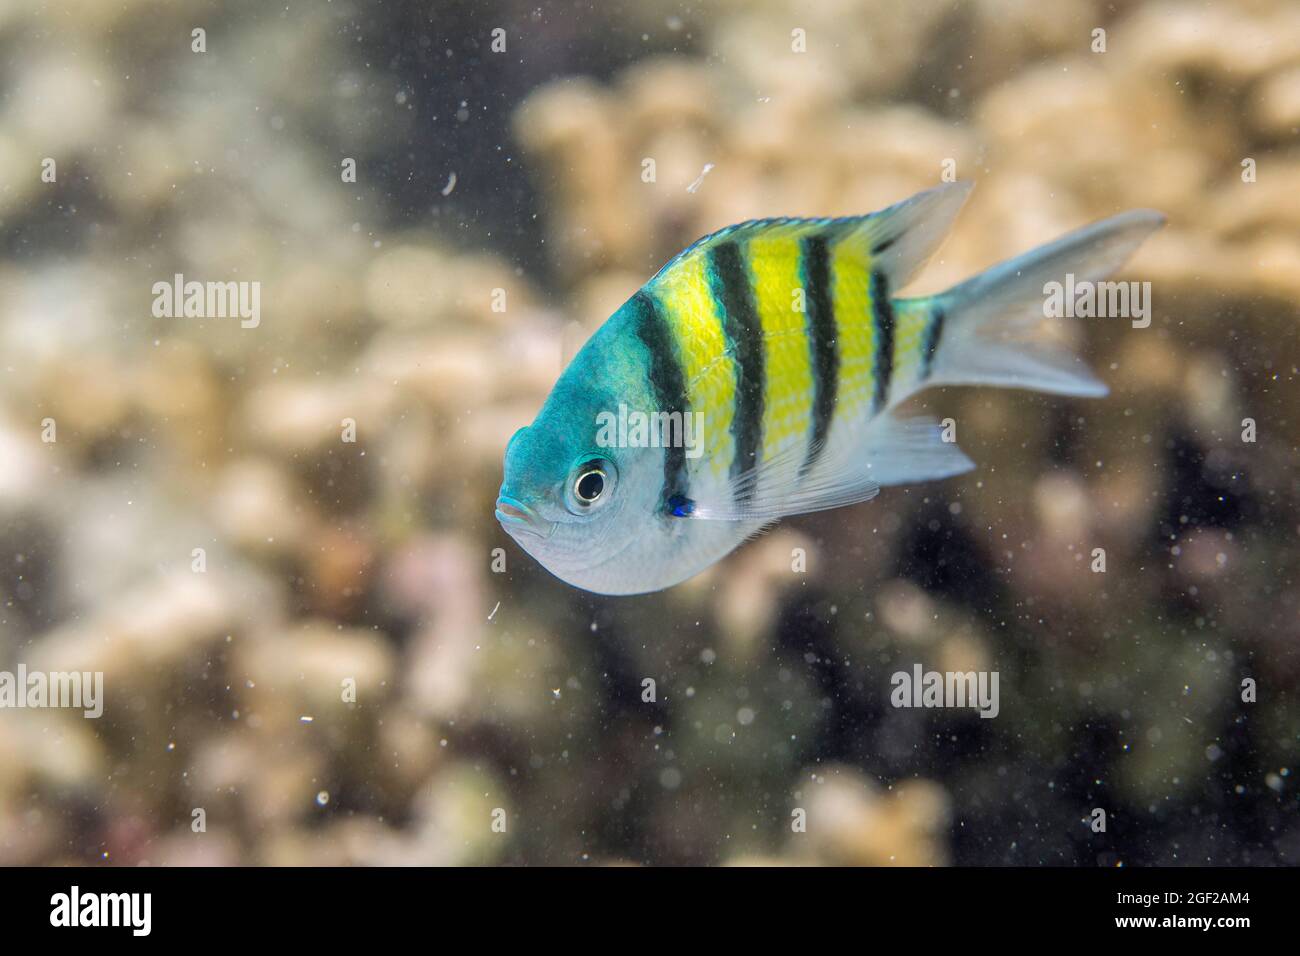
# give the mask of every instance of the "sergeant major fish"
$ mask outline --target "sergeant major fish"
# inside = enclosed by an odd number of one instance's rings
[[[998,265],[936,296],[895,298],[941,241],[971,187],[959,182],[935,188],[872,215],[842,218],[754,220],[705,236],[672,259],[598,329],[563,372],[533,423],[515,433],[507,447],[496,517],[518,544],[556,576],[575,586],[603,594],[635,594],[671,587],[709,567],[759,530],[783,517],[866,502],[884,486],[947,478],[975,467],[932,419],[901,414],[899,405],[923,388],[947,385],[990,385],[1085,397],[1105,396],[1107,389],[1069,350],[1044,338],[1043,286],[1066,276],[1097,281],[1116,269],[1165,218],[1152,210],[1134,210],[1106,219]],[[636,408],[666,427],[698,415],[702,447],[691,456],[681,441],[609,441],[608,421]]]

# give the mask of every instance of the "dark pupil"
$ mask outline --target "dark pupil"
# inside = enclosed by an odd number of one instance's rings
[[[598,471],[591,471],[580,477],[577,486],[578,497],[587,502],[593,501],[602,493],[604,486],[604,475]]]

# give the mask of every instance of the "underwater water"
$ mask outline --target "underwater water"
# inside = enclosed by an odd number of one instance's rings
[[[1186,4],[1159,0],[623,2],[68,2],[0,4],[0,864],[436,864],[1275,865],[1300,863],[1300,550],[1300,391],[1300,8],[1283,0]],[[667,260],[702,235],[749,218],[862,216],[952,180],[975,185],[945,242],[905,294],[932,294],[1077,228],[1131,209],[1158,209],[1168,220],[1111,278],[1127,290],[1123,309],[1058,324],[1110,392],[1093,398],[961,385],[928,390],[910,401],[956,434],[974,469],[954,477],[885,487],[869,502],[785,518],[685,582],[641,596],[603,596],[559,581],[514,541],[494,516],[508,441],[534,419],[569,358]]]

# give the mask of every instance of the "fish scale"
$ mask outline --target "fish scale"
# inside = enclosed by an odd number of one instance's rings
[[[801,244],[810,229],[793,229],[769,234],[757,234],[746,242],[746,254],[754,293],[762,323],[766,353],[766,370],[763,433],[763,456],[767,459],[807,441],[815,391],[813,361],[806,328],[807,292],[800,303],[794,293],[804,288],[801,270]]]
[[[705,460],[690,470],[717,478],[740,467],[769,461],[795,447],[809,447],[815,431],[814,398],[819,387],[838,397],[832,414],[843,423],[840,432],[861,424],[863,417],[883,410],[889,396],[879,394],[882,362],[877,352],[878,341],[888,342],[891,356],[885,367],[906,380],[918,364],[926,310],[897,299],[885,310],[877,308],[872,292],[872,254],[855,240],[854,226],[864,220],[788,220],[756,221],[726,229],[691,246],[647,285],[670,316],[689,385],[686,404],[705,415]],[[736,352],[744,345],[762,349],[761,455],[757,463],[738,460],[735,430],[745,410],[740,402],[748,379]],[[717,276],[711,270],[711,259],[719,246],[736,251],[744,268],[743,277],[761,325],[728,335],[727,311]],[[809,318],[809,301],[820,298],[829,303],[835,327],[836,382],[818,382],[814,343]],[[805,268],[809,239],[821,239],[828,251],[830,289],[825,295],[806,287]],[[891,316],[893,332],[886,337],[879,327],[881,311]],[[759,335],[761,343],[736,343],[736,334]],[[900,326],[899,310],[905,310],[906,328]],[[802,291],[802,310],[797,308],[796,291]]]
[[[703,256],[693,255],[679,260],[676,268],[664,272],[648,285],[648,290],[656,299],[674,336],[686,386],[685,407],[704,416],[704,447],[710,451],[703,463],[716,475],[724,474],[731,466],[735,450],[731,435],[731,424],[735,409],[736,375],[734,358],[728,350],[716,302],[709,288],[706,262]]]

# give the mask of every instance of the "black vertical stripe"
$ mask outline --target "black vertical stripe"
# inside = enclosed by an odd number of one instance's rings
[[[887,401],[893,368],[894,328],[895,320],[887,276],[878,269],[871,273],[870,288],[873,318],[875,329],[875,386],[874,409],[877,413],[884,408]]]
[[[650,357],[650,380],[658,412],[679,413],[684,434],[689,406],[685,379],[671,329],[652,294],[643,289],[633,296],[629,303],[634,312],[634,326]],[[667,441],[664,450],[664,479],[660,497],[660,508],[673,514],[688,498],[688,480],[685,442]]]
[[[900,234],[894,234],[884,239],[871,248],[871,254],[873,258],[878,256],[893,246],[900,237]]]
[[[799,271],[805,294],[805,321],[813,371],[814,391],[812,411],[812,435],[801,473],[810,471],[824,447],[830,430],[837,400],[839,377],[839,354],[831,282],[828,240],[824,234],[801,239]]]
[[[934,358],[940,343],[945,319],[945,313],[941,305],[936,304],[932,306],[931,316],[924,335],[923,346],[922,362],[918,380],[926,380],[931,374]]]
[[[762,444],[765,376],[763,329],[755,305],[747,267],[740,248],[735,241],[723,241],[711,246],[708,255],[708,275],[712,295],[721,308],[727,349],[734,357],[736,368],[736,404],[731,429],[735,447],[735,456],[731,471],[733,478],[758,464]],[[749,482],[736,493],[738,502],[753,496],[754,486]]]

